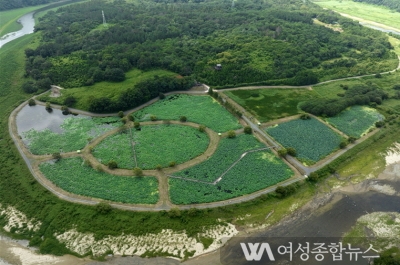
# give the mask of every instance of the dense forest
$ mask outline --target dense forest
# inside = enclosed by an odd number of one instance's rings
[[[12,9],[19,8],[27,6],[32,6],[50,3],[53,2],[60,1],[58,0],[0,0],[0,11]]]
[[[173,0],[152,0],[127,3],[123,0],[108,1],[92,0],[83,3],[60,8],[56,12],[51,11],[41,19],[35,30],[41,33],[42,38],[39,47],[26,50],[26,75],[35,81],[25,83],[25,91],[34,92],[38,89],[48,88],[50,83],[61,85],[66,88],[90,85],[100,81],[118,82],[124,80],[124,73],[135,67],[145,71],[153,69],[166,69],[185,77],[189,76],[197,80],[220,88],[234,85],[255,83],[299,85],[313,84],[326,77],[333,78],[366,73],[381,62],[395,56],[385,34],[361,26],[357,23],[321,8],[308,1],[297,0],[281,1],[238,0],[234,2],[227,0],[197,0],[193,2]],[[344,32],[339,32],[315,23],[314,18],[324,23],[339,24]],[[107,21],[107,26],[102,25],[102,10]]]
[[[385,6],[389,8],[398,11],[396,12],[400,12],[400,1],[398,0],[352,0],[355,2],[362,2],[370,4],[380,5]]]

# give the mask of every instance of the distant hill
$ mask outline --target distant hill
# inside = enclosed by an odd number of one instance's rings
[[[0,0],[0,11],[7,10],[24,7],[27,6],[33,6],[38,5],[45,4],[58,1],[59,0]]]
[[[385,6],[393,10],[395,10],[398,12],[400,12],[400,1],[398,0],[352,0],[355,2],[363,2],[365,3],[378,5]]]

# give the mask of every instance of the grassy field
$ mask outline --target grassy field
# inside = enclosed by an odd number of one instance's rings
[[[197,128],[187,126],[171,125],[166,125],[152,125],[142,126],[141,131],[132,130],[128,130],[118,134],[110,136],[100,143],[93,151],[93,155],[107,165],[107,161],[114,160],[118,163],[120,168],[132,168],[136,166],[145,169],[154,169],[158,165],[164,167],[168,167],[169,163],[173,161],[178,164],[188,161],[203,153],[207,149],[209,142],[207,134],[199,132]],[[135,163],[133,147],[136,153],[137,165]]]
[[[237,129],[241,127],[237,119],[233,116],[215,100],[208,96],[194,96],[182,94],[169,96],[162,100],[160,100],[134,113],[135,118],[140,121],[146,121],[150,120],[151,115],[155,115],[159,120],[178,120],[182,116],[186,116],[188,121],[204,125],[217,132],[224,132],[233,129]]]
[[[69,192],[80,195],[118,202],[140,204],[155,204],[158,200],[158,181],[153,177],[130,177],[116,176],[101,172],[95,171],[92,167],[84,165],[82,158],[71,158],[69,159],[62,159],[56,163],[52,162],[45,162],[40,165],[40,169],[47,178],[59,187]]]
[[[61,91],[61,97],[57,98],[50,98],[48,93],[38,98],[43,101],[50,101],[62,105],[66,97],[73,96],[78,100],[74,106],[76,108],[84,110],[89,110],[89,103],[92,97],[98,98],[99,97],[107,97],[113,100],[117,99],[121,92],[133,87],[137,83],[144,80],[151,78],[156,75],[161,76],[176,76],[176,74],[172,72],[164,70],[155,70],[144,72],[138,69],[134,69],[126,72],[126,79],[122,82],[117,83],[104,81],[93,84],[95,85],[66,89]]]
[[[173,178],[169,178],[170,192],[171,201],[176,204],[187,204],[211,202],[225,200],[254,192],[276,184],[291,177],[293,172],[283,161],[278,158],[270,151],[264,151],[249,153],[241,160],[229,171],[223,176],[222,180],[215,185],[196,182]]]
[[[381,6],[373,5],[362,3],[354,2],[351,0],[327,0],[323,1],[315,0],[313,2],[325,8],[331,9],[339,12],[351,15],[369,20],[387,25],[393,27],[400,29],[400,13],[392,11],[388,8]]]
[[[347,135],[352,137],[358,138],[362,136],[368,132],[370,128],[374,128],[376,122],[385,118],[380,114],[375,109],[361,106],[355,106],[341,112],[338,116],[327,118],[326,121]]]
[[[319,97],[318,93],[305,89],[256,89],[254,90],[238,90],[223,92],[255,116],[259,121],[264,122],[289,116],[299,113],[298,103],[318,97]]]
[[[333,131],[327,126],[316,119],[313,118],[308,120],[303,120],[299,119],[279,124],[279,125],[270,127],[265,130],[270,135],[283,146],[286,148],[291,147],[295,148],[298,158],[305,163],[310,164],[317,162],[338,148],[342,138],[337,133]]]

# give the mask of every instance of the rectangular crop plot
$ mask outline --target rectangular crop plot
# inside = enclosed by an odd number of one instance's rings
[[[237,129],[242,127],[236,118],[231,114],[215,100],[209,96],[195,96],[183,94],[178,94],[169,96],[150,105],[134,113],[135,118],[140,121],[149,121],[151,115],[155,115],[157,119],[166,120],[178,120],[182,116],[186,116],[188,121],[204,125],[217,132],[225,132],[232,129]]]
[[[337,116],[326,119],[328,123],[335,127],[349,136],[354,136],[352,137],[358,138],[363,135],[367,133],[369,129],[374,127],[375,122],[382,120],[384,117],[374,109],[363,106],[354,106],[347,109],[338,114]]]
[[[180,179],[169,178],[169,185],[170,197],[173,203],[178,204],[189,204],[204,203],[225,200],[255,192],[276,184],[289,178],[293,175],[293,171],[281,160],[274,155],[270,150],[264,150],[263,151],[253,152],[247,154],[230,170],[225,174],[219,182],[214,185]]]
[[[311,91],[307,89],[256,89],[252,90],[236,90],[223,92],[255,116],[259,121],[264,122],[285,117],[294,115],[298,113],[298,104],[303,101],[309,100],[315,98],[320,97],[315,91]]]
[[[339,148],[339,145],[342,140],[342,137],[327,126],[314,118],[307,120],[303,120],[299,119],[279,124],[279,125],[267,128],[266,132],[270,135],[283,146],[286,148],[291,147],[295,148],[298,159],[308,164],[315,163],[334,151]]]
[[[106,132],[119,126],[120,124],[120,119],[115,117],[101,118],[77,117],[66,118],[61,126],[63,133],[56,133],[48,129],[41,131],[37,131],[33,129],[23,133],[24,140],[28,140],[28,147],[31,153],[37,155],[50,154],[58,152],[69,152],[78,150],[84,148],[88,142],[89,139],[97,137]]]
[[[44,162],[39,166],[45,177],[62,189],[71,193],[91,197],[118,202],[137,204],[156,204],[159,198],[158,189],[158,180],[154,177],[128,177],[111,175],[103,172],[97,172],[92,167],[84,165],[82,158],[66,158],[56,162]]]
[[[222,138],[215,153],[207,160],[199,164],[192,167],[179,172],[172,174],[175,176],[186,178],[194,179],[207,182],[212,182],[216,180],[234,163],[241,157],[241,155],[248,151],[267,147],[258,141],[253,135],[242,134],[234,138]]]

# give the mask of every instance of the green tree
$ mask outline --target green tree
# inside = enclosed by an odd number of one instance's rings
[[[105,202],[101,202],[95,205],[96,212],[100,213],[101,214],[107,214],[111,212],[112,210],[112,209],[111,205]]]
[[[137,130],[141,129],[140,128],[140,123],[137,121],[135,121],[134,124],[134,128]]]
[[[244,133],[247,134],[251,134],[252,132],[252,128],[249,126],[245,126],[244,129]]]
[[[22,88],[25,93],[29,93],[30,94],[35,92],[39,89],[35,86],[34,82],[30,81],[25,82],[22,86]]]
[[[346,140],[344,140],[340,142],[339,147],[342,149],[344,149],[347,145],[348,144]]]
[[[357,139],[355,137],[351,136],[348,138],[348,142],[350,143],[354,143]]]
[[[159,94],[159,98],[162,100],[163,99],[165,99],[165,94],[160,92]]]
[[[395,84],[392,88],[392,89],[396,90],[400,90],[400,84]]]
[[[185,116],[180,116],[180,121],[182,122],[186,122],[187,121],[187,117]]]
[[[28,104],[29,106],[33,106],[36,105],[36,101],[33,99],[29,99]]]
[[[107,166],[111,169],[114,169],[118,167],[118,165],[116,161],[112,160],[110,160],[107,165],[109,165]]]
[[[118,115],[120,118],[124,117],[124,115],[123,111],[119,111],[118,114]]]
[[[307,180],[311,182],[317,182],[317,181],[319,178],[319,174],[315,172],[312,172],[308,177],[308,178]]]
[[[236,136],[236,132],[234,130],[230,130],[229,132],[228,130],[228,138],[235,138]]]
[[[287,149],[285,148],[280,148],[282,149],[278,149],[278,155],[282,157],[285,157],[288,153]]]
[[[67,96],[64,100],[64,105],[69,106],[67,107],[72,107],[76,102],[77,101],[75,97],[70,95],[71,96]]]
[[[206,126],[202,125],[201,124],[198,128],[199,131],[201,132],[205,132],[206,128]]]
[[[287,154],[288,154],[294,157],[295,155],[296,157],[296,152],[295,148],[291,147],[288,147],[287,150]]]
[[[143,172],[141,168],[137,167],[136,166],[133,170],[133,175],[136,176],[143,176]]]
[[[58,161],[62,158],[60,153],[58,152],[52,154],[53,159],[57,160]]]
[[[52,109],[50,102],[46,102],[45,108],[47,111],[51,111]]]
[[[156,121],[157,120],[157,116],[153,115],[151,115],[150,118],[151,121]]]
[[[175,161],[171,161],[169,164],[169,167],[173,167],[177,164],[176,163]]]
[[[169,212],[168,211],[168,215],[172,218],[176,218],[181,217],[181,212],[179,208],[171,208]]]

